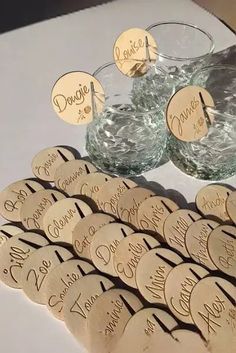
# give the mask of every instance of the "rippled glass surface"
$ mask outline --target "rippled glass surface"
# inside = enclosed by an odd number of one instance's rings
[[[216,180],[225,179],[236,174],[236,68],[228,66],[214,66],[205,68],[194,75],[191,80],[191,84],[200,85],[198,86],[206,87],[213,97],[216,105],[216,109],[206,108],[208,113],[214,115],[214,122],[209,128],[208,135],[204,137],[199,141],[188,143],[179,141],[171,136],[168,143],[169,156],[176,166],[186,173],[198,178],[209,180]]]
[[[163,113],[159,110],[154,110],[150,112],[138,112],[135,106],[131,104],[125,104],[123,105],[115,105],[110,107],[106,107],[104,112],[91,123],[87,126],[87,135],[86,148],[88,153],[94,164],[104,171],[117,175],[129,176],[132,175],[138,175],[145,171],[152,169],[157,165],[161,158],[166,145],[167,136]]]

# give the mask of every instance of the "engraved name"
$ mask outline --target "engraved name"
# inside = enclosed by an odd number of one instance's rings
[[[107,312],[108,318],[109,316],[109,321],[105,328],[105,332],[104,330],[105,336],[109,335],[113,335],[115,332],[115,330],[119,323],[120,317],[120,315],[124,306],[124,305],[123,301],[119,300],[117,300],[114,302],[111,303],[115,306],[114,307],[110,312]]]
[[[65,179],[59,178],[57,181],[57,187],[62,190],[65,191],[67,190],[68,186],[69,186],[75,182],[76,182],[79,177],[85,173],[86,174],[87,174],[86,170],[83,168],[81,167]]]
[[[159,229],[160,223],[163,219],[163,215],[167,212],[166,211],[169,213],[165,208],[165,207],[160,206],[160,207],[156,205],[157,206],[152,206],[152,214],[149,218],[146,214],[144,214],[143,219],[140,220],[140,225],[142,229],[149,229],[153,227],[157,232]]]
[[[121,196],[127,188],[124,184],[120,184],[117,188],[116,192],[114,194],[110,199],[109,201],[105,202],[100,202],[100,206],[102,207],[105,212],[111,212],[114,214],[116,214],[117,210],[117,204]]]
[[[14,201],[9,199],[4,202],[4,206],[5,210],[9,212],[13,212],[14,210],[18,210],[25,201],[27,196],[28,196],[28,192],[25,190],[21,189],[17,191],[13,190],[11,191],[13,195],[17,198]]]
[[[58,108],[58,113],[60,113],[64,112],[67,108],[68,106],[79,105],[83,104],[85,100],[85,97],[89,94],[90,90],[86,85],[82,86],[80,83],[78,86],[78,88],[75,92],[74,95],[68,96],[63,95],[62,93],[60,94],[55,95],[53,98],[53,102],[56,108]]]
[[[217,197],[213,200],[209,200],[204,196],[202,200],[202,206],[201,206],[205,211],[209,211],[216,208],[223,206],[225,206],[226,199],[225,197],[221,197],[219,193],[217,191],[216,195]]]
[[[78,297],[76,299],[70,309],[70,312],[73,313],[78,314],[81,318],[86,319],[87,319],[88,314],[90,311],[94,303],[99,296],[99,294],[96,294],[96,293],[90,296],[86,300],[81,302],[81,299],[82,293],[79,293]]]
[[[169,237],[169,241],[176,246],[183,247],[185,247],[185,236],[189,226],[188,222],[184,219],[185,218],[180,217],[179,218],[176,223],[176,224],[169,228],[173,231],[173,232],[171,237]]]
[[[15,283],[19,283],[18,282],[16,278],[16,272],[18,272],[18,270],[23,268],[24,261],[29,257],[31,250],[32,249],[25,249],[25,250],[15,246],[10,248],[10,252],[9,253],[11,265],[9,268],[10,269],[5,269],[4,268],[3,273],[7,275],[9,272],[12,279]]]
[[[59,157],[58,153],[51,153],[53,154],[48,154],[48,158],[42,165],[36,166],[35,165],[35,169],[39,175],[45,174],[43,175],[49,176],[50,172],[50,169],[58,158]]]
[[[113,254],[114,254],[116,249],[120,242],[119,240],[114,240],[113,242],[107,245],[103,244],[98,246],[95,251],[95,254],[99,260],[103,263],[104,266],[107,266],[113,258]]]
[[[164,291],[164,286],[166,278],[166,266],[158,266],[158,267],[155,271],[155,273],[151,276],[148,278],[152,281],[151,282],[149,285],[145,285],[145,287],[151,294],[153,299],[163,299]]]
[[[204,225],[203,225],[200,231],[198,236],[193,236],[193,238],[197,240],[200,247],[196,252],[192,252],[191,254],[193,258],[199,262],[201,264],[205,265],[208,259],[207,242],[207,241],[209,234],[209,230],[208,226]]]
[[[141,38],[140,38],[136,41],[129,40],[129,47],[125,48],[122,52],[121,50],[117,45],[115,48],[115,60],[118,65],[122,68],[125,62],[128,60],[132,59],[132,58],[140,49],[144,47],[145,44],[143,39]]]
[[[39,291],[40,290],[45,279],[50,270],[52,264],[51,261],[43,260],[40,266],[37,269],[31,268],[27,275],[26,280],[29,281],[30,277],[33,279],[34,285],[37,291]]]
[[[40,220],[45,213],[45,212],[54,202],[45,197],[44,197],[38,205],[36,205],[36,207],[33,211],[33,213],[31,217],[28,217],[23,220],[26,222],[28,228],[31,229],[37,228],[38,229],[40,228],[40,224],[39,224],[38,220]]]
[[[74,246],[76,250],[79,254],[83,254],[84,250],[86,250],[90,245],[91,244],[91,240],[96,231],[96,228],[94,226],[90,226],[88,230],[88,236],[86,235],[83,236],[81,241],[77,239],[74,242]],[[101,225],[102,226],[106,224]]]
[[[222,251],[225,253],[220,256],[219,257],[219,262],[225,269],[229,269],[236,264],[236,254],[234,245],[234,241],[232,240],[227,239],[226,241],[222,241],[221,239],[222,247]]]
[[[145,253],[149,250],[142,244],[138,242],[135,246],[131,243],[129,243],[128,251],[130,256],[126,264],[122,263],[118,263],[116,266],[116,269],[118,273],[123,274],[127,278],[132,279],[135,275],[136,269],[139,262],[144,253]]]
[[[170,303],[176,312],[183,316],[189,316],[190,314],[190,297],[192,290],[194,286],[197,282],[198,281],[190,277],[186,277],[184,281],[182,282],[181,283],[181,287],[177,301],[177,303],[182,311],[177,308],[174,303],[175,299],[177,299],[172,296],[170,299]]]
[[[222,314],[226,309],[225,305],[225,301],[222,299],[217,295],[216,294],[215,300],[211,303],[205,303],[203,306],[203,311],[198,311],[199,316],[202,318],[205,323],[207,327],[207,331],[209,334],[218,332],[217,331],[217,329],[221,327],[221,318]]]
[[[74,217],[77,212],[75,209],[70,208],[67,211],[61,218],[52,220],[52,223],[49,224],[47,228],[48,229],[48,233],[54,238],[56,238],[60,237],[60,233],[70,222]]]

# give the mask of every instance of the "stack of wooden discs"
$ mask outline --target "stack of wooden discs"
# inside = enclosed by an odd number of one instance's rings
[[[148,186],[139,186],[132,180],[120,177],[114,178],[99,171],[86,159],[76,159],[70,149],[63,147],[52,147],[42,151],[33,158],[32,169],[36,178],[21,180],[10,185],[0,193],[0,214],[10,222],[0,227],[0,279],[8,286],[22,290],[35,303],[46,305],[56,318],[64,321],[67,327],[77,340],[91,353],[155,352],[159,349],[169,353],[197,352],[230,353],[234,351],[236,332],[235,284],[236,268],[236,225],[236,191],[227,185],[210,184],[200,190],[196,197],[196,210],[182,208],[166,195],[158,195]]]

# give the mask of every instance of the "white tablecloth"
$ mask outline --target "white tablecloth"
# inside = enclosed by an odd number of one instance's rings
[[[92,72],[100,65],[112,59],[112,47],[115,39],[119,33],[128,28],[136,26],[145,28],[150,24],[158,21],[171,20],[180,20],[196,24],[211,33],[215,40],[216,50],[221,50],[235,43],[235,36],[221,22],[189,0],[118,0],[111,3],[33,25],[4,34],[0,36],[0,93],[1,111],[0,142],[1,147],[0,158],[1,173],[0,180],[0,190],[12,182],[32,175],[30,165],[32,157],[40,150],[48,146],[61,145],[71,145],[79,149],[82,155],[85,155],[84,144],[85,128],[71,126],[66,124],[55,115],[50,103],[50,93],[53,83],[63,73],[77,69]],[[0,352],[5,353],[75,353],[82,352],[81,348],[67,331],[63,323],[56,320],[49,314],[46,308],[30,303],[20,291],[10,289],[0,284]],[[205,183],[186,176],[179,171],[169,163],[146,174],[146,178],[160,183],[167,189],[177,190],[183,194],[189,202],[193,201],[196,193]],[[226,182],[236,186],[236,178],[232,178]]]

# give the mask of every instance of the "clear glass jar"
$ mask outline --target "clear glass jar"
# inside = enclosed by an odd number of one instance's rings
[[[166,97],[156,95],[157,91],[153,92],[154,98],[151,110],[146,103],[139,100],[133,94],[133,89],[136,78],[130,78],[121,74],[114,63],[108,63],[96,70],[94,76],[99,80],[103,87],[105,92],[105,106],[104,111],[100,114],[95,116],[95,119],[87,126],[86,147],[89,156],[94,164],[103,171],[117,175],[130,176],[138,175],[157,166],[161,159],[166,146],[167,138],[167,134],[164,116],[164,105],[171,95],[173,90],[171,85],[166,93]]]
[[[211,94],[215,103],[215,109],[208,107],[205,108],[207,113],[214,116],[214,122],[209,128],[208,134],[199,141],[188,143],[177,140],[174,136],[170,136],[168,147],[170,158],[176,166],[184,172],[197,178],[208,180],[218,180],[228,178],[236,174],[236,67],[224,65],[206,67],[200,70],[193,75],[189,84],[205,87]]]

